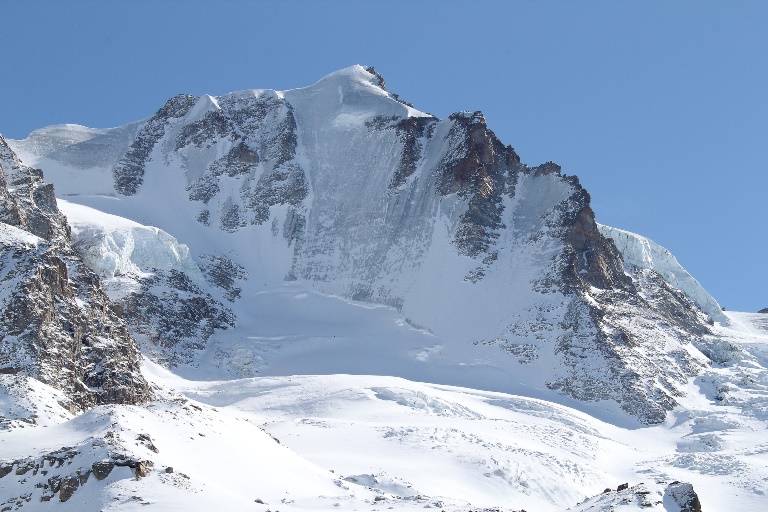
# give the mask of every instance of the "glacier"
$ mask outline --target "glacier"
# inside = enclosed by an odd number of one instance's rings
[[[713,320],[726,325],[730,320],[723,314],[722,309],[715,299],[683,268],[669,251],[648,238],[623,230],[603,225],[597,225],[602,234],[612,239],[621,253],[625,264],[638,268],[654,270],[671,286],[681,291],[705,313]]]
[[[113,299],[123,298],[121,294],[128,293],[132,287],[126,280],[138,279],[155,271],[175,271],[187,274],[197,285],[203,285],[205,281],[199,268],[191,257],[189,248],[167,233],[157,228],[145,226],[124,218],[104,213],[97,210],[59,199],[58,205],[67,218],[68,223],[71,228],[74,247],[93,271],[97,273]]]

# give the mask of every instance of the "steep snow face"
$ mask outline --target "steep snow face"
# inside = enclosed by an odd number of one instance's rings
[[[50,155],[58,151],[75,146],[104,134],[106,130],[91,128],[75,124],[59,124],[38,129],[30,133],[26,139],[14,141],[14,150],[24,162],[29,163],[43,155]]]
[[[654,288],[654,296],[643,295],[625,273],[616,246],[597,231],[587,194],[575,178],[563,175],[557,165],[525,166],[511,147],[503,145],[487,126],[481,112],[459,112],[442,121],[416,110],[385,90],[381,77],[370,69],[354,66],[331,74],[309,87],[289,91],[251,90],[216,96],[177,95],[139,126],[125,153],[97,179],[82,177],[69,181],[74,194],[80,180],[88,195],[68,195],[69,200],[164,230],[190,248],[192,258],[219,282],[193,292],[236,303],[239,339],[212,337],[210,326],[234,326],[234,320],[218,306],[181,317],[209,319],[202,334],[185,329],[185,346],[206,349],[208,360],[226,360],[225,354],[250,353],[255,366],[270,365],[259,326],[248,320],[260,306],[258,293],[278,293],[286,281],[361,303],[392,306],[405,322],[436,335],[452,355],[451,364],[488,364],[505,369],[499,387],[521,379],[536,389],[552,389],[586,402],[618,403],[626,412],[647,422],[660,422],[706,359],[689,342],[708,328],[691,304],[669,287]],[[140,229],[133,229],[131,241],[102,228],[90,231],[80,249],[110,262],[91,262],[98,269],[129,270],[127,251]],[[154,317],[151,338],[166,348],[176,341],[158,337],[170,320],[158,301],[147,314],[143,292],[126,312]],[[187,271],[174,266],[151,287],[159,292],[171,281],[177,301],[185,297]],[[51,176],[72,179],[72,168],[51,166]],[[340,371],[357,371],[352,363]]]
[[[701,286],[699,282],[685,270],[668,250],[649,239],[631,232],[603,225],[597,225],[603,235],[612,239],[621,253],[625,264],[638,269],[648,269],[657,272],[670,286],[681,291],[706,314],[715,321],[727,324],[728,319],[715,299]]]

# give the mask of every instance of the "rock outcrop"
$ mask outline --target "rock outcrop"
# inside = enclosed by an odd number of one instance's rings
[[[231,310],[225,307],[197,285],[185,274],[175,270],[168,271],[154,270],[150,276],[138,280],[140,289],[117,301],[122,307],[124,317],[133,332],[144,336],[148,342],[143,345],[144,352],[155,360],[167,366],[174,366],[191,363],[197,352],[205,348],[207,341],[213,334],[215,329],[227,329],[235,326],[235,318]]]
[[[143,460],[119,451],[109,451],[99,460],[89,464],[89,459],[97,456],[96,452],[105,452],[99,440],[94,446],[63,447],[35,458],[8,460],[0,462],[0,479],[19,477],[33,492],[18,496],[3,496],[4,502],[0,502],[0,506],[16,503],[18,509],[18,502],[31,502],[33,495],[38,502],[48,502],[58,497],[58,501],[65,502],[71,499],[80,488],[86,485],[92,474],[97,482],[108,478],[116,468],[127,468],[137,480],[146,477],[155,465],[151,460]],[[9,489],[14,487],[10,484]]]
[[[697,494],[690,483],[680,482],[672,482],[666,488],[664,496],[664,502],[666,510],[678,510],[681,512],[702,512],[702,506]],[[666,505],[673,505],[671,507]]]
[[[602,494],[588,499],[574,507],[567,509],[575,512],[608,512],[624,509],[630,510],[653,509],[662,509],[668,512],[702,512],[701,504],[691,484],[676,481],[668,484],[662,480],[651,484],[642,483],[634,485],[624,484],[619,485],[616,490],[609,488],[605,489]]]
[[[77,408],[85,408],[101,403],[140,403],[152,397],[148,385],[140,373],[140,353],[125,324],[113,310],[113,305],[103,291],[97,277],[82,261],[71,247],[69,226],[57,206],[52,185],[44,183],[41,171],[24,166],[0,137],[0,209],[3,221],[0,225],[0,290],[0,372],[30,376],[65,392]]]
[[[154,147],[164,134],[167,124],[184,116],[194,104],[196,97],[180,94],[168,100],[164,106],[144,124],[137,134],[127,153],[123,156],[113,170],[115,189],[122,194],[129,195],[135,194],[143,182],[144,174],[144,167],[149,158]]]

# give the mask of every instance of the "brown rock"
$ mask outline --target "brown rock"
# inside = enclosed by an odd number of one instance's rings
[[[148,475],[154,465],[152,461],[140,461],[136,464],[135,471],[137,479],[143,478]]]
[[[59,495],[60,502],[66,502],[74,493],[80,485],[80,479],[76,476],[68,476],[61,480]]]
[[[89,469],[83,472],[82,470],[78,470],[77,474],[79,479],[80,485],[84,485],[88,480],[93,470]]]
[[[100,461],[92,464],[92,469],[93,473],[97,480],[102,480],[109,476],[115,465],[112,461]]]
[[[664,502],[672,501],[679,508],[680,512],[702,512],[701,503],[691,483],[677,482],[677,481],[669,484],[665,490],[664,498]]]

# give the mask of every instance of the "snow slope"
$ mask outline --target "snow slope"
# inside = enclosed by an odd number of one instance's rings
[[[76,417],[54,414],[46,423],[16,422],[0,432],[0,475],[0,502],[25,510],[137,510],[149,505],[159,510],[207,510],[225,507],[235,510],[408,510],[431,508],[448,511],[511,510],[563,511],[567,510],[680,510],[668,498],[674,481],[691,482],[705,511],[761,510],[768,490],[768,477],[763,436],[768,418],[705,395],[693,394],[661,425],[625,429],[567,407],[525,396],[416,382],[388,376],[346,375],[267,377],[220,381],[189,381],[147,361],[144,370],[159,399],[145,406],[100,406]],[[71,482],[74,474],[79,482],[65,504],[40,501],[43,496],[59,502],[61,491],[52,492],[51,481]],[[38,409],[55,410],[55,398],[31,385],[25,393],[39,401]],[[752,410],[766,409],[765,394],[753,393]],[[715,371],[721,377],[739,377],[733,366]],[[142,463],[146,474],[137,479],[137,468],[117,465]],[[751,348],[766,350],[767,331],[761,331],[763,338]],[[95,474],[111,464],[111,473],[99,481]],[[750,389],[733,384],[732,393],[750,393]],[[24,396],[24,385],[15,386],[15,396]],[[706,388],[701,381],[690,389]]]
[[[180,398],[168,399],[142,407],[118,406],[97,407],[71,420],[47,427],[43,434],[27,427],[3,432],[0,443],[5,463],[11,462],[13,471],[0,480],[0,503],[25,510],[138,510],[149,504],[158,510],[263,510],[277,506],[284,510],[330,510],[335,502],[372,499],[374,493],[360,486],[350,489],[336,484],[337,476],[303,459],[279,444],[250,420],[234,412],[219,413],[215,409]],[[64,492],[55,492],[55,485],[74,475],[77,479],[74,491],[65,503],[47,503],[43,497],[60,502]],[[144,478],[137,478],[137,469],[119,464],[143,462],[148,471]],[[99,465],[109,467],[109,475],[98,475]]]
[[[48,180],[55,179],[57,194],[61,195],[80,194],[108,194],[113,188],[111,176],[105,174],[103,170],[114,165],[129,147],[141,122],[110,129],[96,129],[74,124],[55,125],[35,130],[24,140],[9,140],[14,150],[22,161],[31,166],[45,169]]]

